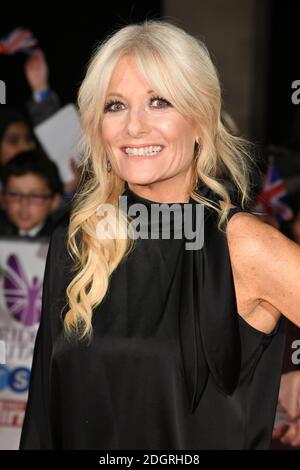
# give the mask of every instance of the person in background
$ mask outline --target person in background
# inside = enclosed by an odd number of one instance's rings
[[[20,112],[14,108],[3,105],[0,108],[0,168],[8,162],[18,154],[28,150],[39,149],[40,153],[42,153],[40,146],[33,134],[29,120]],[[63,189],[63,197],[66,204],[68,204],[72,199],[80,179],[80,170],[75,161],[71,160],[70,164],[74,177],[70,182],[64,184]],[[2,207],[3,202],[0,194],[0,207]]]
[[[284,363],[284,372],[281,377],[280,387],[278,401],[278,410],[287,414],[289,424],[285,421],[277,426],[273,432],[273,439],[279,439],[282,445],[300,448],[300,365],[292,365],[291,355],[295,351],[291,347],[294,340],[300,340],[300,330],[288,322],[287,329],[287,352]],[[295,215],[292,220],[286,223],[282,224],[281,229],[284,234],[300,245],[300,193],[298,199],[295,205]]]
[[[56,92],[52,90],[49,84],[49,68],[44,53],[41,49],[36,49],[33,53],[27,60],[25,64],[25,75],[28,83],[32,91],[32,99],[27,102],[27,109],[33,125],[39,124],[53,115],[61,108],[61,102]],[[67,202],[72,199],[78,185],[80,178],[80,170],[74,159],[70,159],[70,167],[74,176],[72,180],[64,185],[64,198]]]
[[[2,104],[0,111],[0,165],[4,164],[20,152],[34,148],[36,146],[31,127],[39,124],[54,114],[59,110],[61,105],[58,95],[49,87],[49,69],[42,49],[36,49],[28,58],[25,64],[25,75],[28,83],[32,91],[32,99],[26,103],[29,119],[17,110]]]
[[[19,153],[23,151],[34,149],[37,145],[34,139],[29,121],[26,118],[22,113],[15,109],[2,104],[0,107],[0,166],[5,164]]]
[[[61,205],[62,199],[63,188],[57,167],[54,162],[49,159],[37,150],[31,150],[19,154],[5,165],[1,169],[3,211],[0,217],[0,235],[5,236],[27,236],[31,237],[50,236],[53,227],[56,221],[56,214]]]
[[[27,81],[32,91],[32,99],[26,103],[28,113],[34,126],[44,121],[57,112],[61,106],[60,100],[57,94],[50,88],[49,81],[49,68],[44,53],[41,49],[36,49],[28,58],[25,63],[25,68],[24,70]]]
[[[278,400],[278,409],[288,414],[289,423],[284,423],[274,429],[273,436],[274,439],[279,439],[282,444],[288,445],[294,447],[300,447],[300,370],[295,370],[282,374],[281,378],[279,395]]]
[[[37,49],[26,59],[24,71],[26,78],[32,92],[32,97],[26,104],[28,119],[18,111],[5,105],[1,106],[0,113],[0,166],[20,152],[26,150],[39,146],[33,135],[32,127],[36,126],[52,116],[60,109],[61,103],[57,93],[50,88],[49,81],[49,68],[44,53],[41,49]],[[64,184],[64,200],[68,203],[73,197],[79,183],[81,172],[75,160],[71,158],[70,165],[73,176],[72,180]]]

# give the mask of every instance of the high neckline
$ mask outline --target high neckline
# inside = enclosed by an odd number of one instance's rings
[[[154,204],[160,204],[158,205],[164,204],[170,206],[174,204],[180,205],[182,207],[181,208],[188,204],[192,202],[192,199],[190,195],[189,200],[190,201],[184,202],[168,202],[154,201],[150,199],[143,197],[139,195],[131,189],[130,189],[128,185],[127,185],[123,194],[124,195],[128,197],[129,203],[131,206],[131,203],[139,203],[143,204],[147,206],[151,206]],[[197,187],[198,189],[198,184]]]
[[[197,202],[190,196],[188,202],[158,202],[141,196],[136,193],[126,185],[125,189],[122,195],[126,197],[126,201],[123,207],[129,216],[134,218],[138,217],[140,231],[144,233],[151,233],[151,238],[162,238],[167,237],[169,233],[172,238],[185,240],[184,231],[195,230],[196,208]],[[135,208],[131,207],[139,204],[143,205],[146,211],[137,207]],[[162,209],[166,205],[166,212]]]

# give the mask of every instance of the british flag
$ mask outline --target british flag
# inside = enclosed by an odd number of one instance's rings
[[[293,212],[289,206],[288,199],[288,194],[283,180],[278,170],[275,165],[273,156],[269,156],[267,171],[265,175],[262,188],[256,200],[254,209],[258,215],[264,216],[268,218],[274,218],[279,222],[292,220],[293,216]]]
[[[4,37],[0,39],[0,54],[10,55],[14,54],[18,52],[27,52],[33,47],[37,45],[37,41],[34,37],[31,31],[26,29],[21,28],[17,28],[12,31]]]

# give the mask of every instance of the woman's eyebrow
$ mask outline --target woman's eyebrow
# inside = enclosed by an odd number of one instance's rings
[[[106,96],[108,97],[113,96],[122,97],[120,98],[125,98],[121,93],[115,92],[111,92]],[[154,90],[149,90],[148,89],[147,94],[150,94],[154,92]]]

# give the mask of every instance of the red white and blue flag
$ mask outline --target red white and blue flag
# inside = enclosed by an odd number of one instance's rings
[[[0,54],[10,55],[14,54],[18,52],[28,52],[31,48],[36,46],[38,42],[34,37],[31,31],[26,29],[21,28],[17,28],[12,31],[7,35],[0,39]]]
[[[293,210],[289,207],[288,196],[284,181],[275,165],[273,156],[270,156],[269,159],[267,171],[264,178],[263,185],[257,198],[254,208],[257,214],[271,219],[274,218],[277,222],[288,221],[293,218]]]

